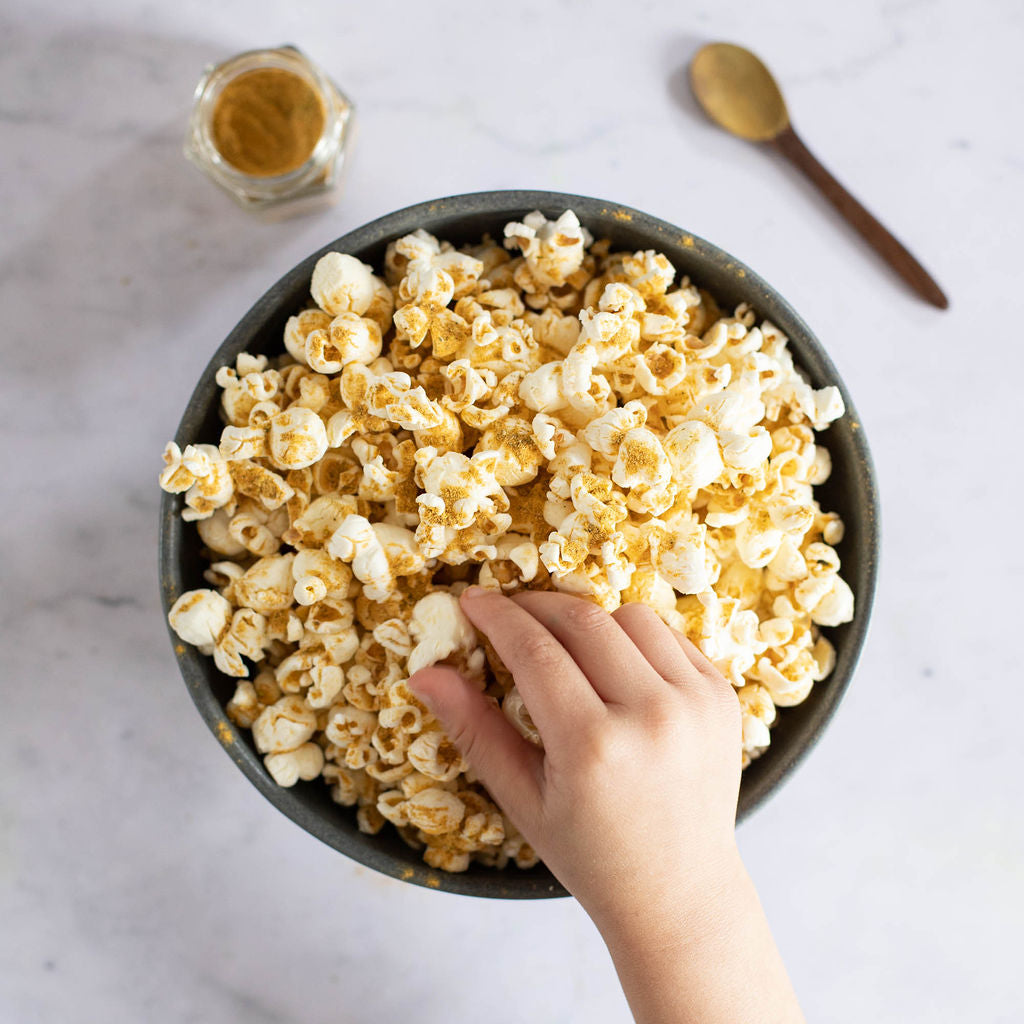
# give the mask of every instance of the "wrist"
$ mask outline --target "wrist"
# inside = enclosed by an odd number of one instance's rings
[[[682,951],[708,941],[715,942],[721,934],[731,932],[746,915],[759,912],[759,900],[733,840],[695,872],[664,874],[642,888],[627,886],[608,900],[587,901],[583,904],[615,958],[619,950],[657,947]]]

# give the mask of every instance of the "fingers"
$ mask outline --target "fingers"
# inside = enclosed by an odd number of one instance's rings
[[[660,682],[632,640],[613,617],[595,604],[570,595],[551,592],[525,591],[515,595],[511,600],[536,619],[566,650],[604,701],[626,704],[655,690]]]
[[[421,670],[409,679],[409,686],[428,706],[440,721],[450,738],[502,808],[520,828],[529,827],[540,801],[539,781],[542,752],[524,739],[497,708],[490,703],[453,668],[440,665]]]
[[[701,668],[697,665],[691,652],[697,650],[685,637],[671,629],[649,606],[631,602],[622,606],[612,613],[612,617],[656,672],[670,683],[680,686],[700,685],[704,682]]]
[[[720,671],[715,666],[692,641],[682,633],[670,628],[670,631],[685,654],[701,674],[713,680],[726,682]]]
[[[603,702],[563,645],[536,618],[504,595],[471,587],[462,595],[461,606],[476,628],[485,634],[512,675],[546,747],[561,747],[578,728],[582,717],[603,712]]]

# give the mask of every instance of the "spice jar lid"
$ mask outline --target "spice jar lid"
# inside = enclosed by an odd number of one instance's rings
[[[192,114],[185,143],[185,155],[245,208],[291,212],[314,208],[334,200],[352,131],[352,103],[322,71],[294,46],[248,51],[207,68],[195,91]]]

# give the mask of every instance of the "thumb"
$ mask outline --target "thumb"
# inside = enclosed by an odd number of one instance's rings
[[[519,734],[500,711],[454,669],[442,664],[420,670],[409,679],[408,686],[437,717],[452,741],[497,802],[520,829],[535,819],[540,801],[540,772],[543,753]]]

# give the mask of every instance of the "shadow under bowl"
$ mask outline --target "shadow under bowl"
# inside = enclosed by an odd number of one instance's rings
[[[254,304],[217,350],[197,383],[176,433],[176,443],[217,443],[222,426],[215,373],[220,366],[233,364],[239,353],[282,355],[286,319],[310,304],[309,286],[315,262],[327,251],[349,252],[380,271],[387,243],[418,228],[457,245],[478,242],[486,232],[500,240],[505,224],[537,208],[551,219],[571,208],[596,239],[609,237],[615,250],[655,249],[670,258],[680,276],[687,275],[712,294],[724,310],[749,302],[760,319],[772,320],[788,337],[795,361],[815,387],[838,385],[846,405],[846,414],[819,436],[832,456],[833,474],[815,493],[823,508],[840,513],[847,530],[838,548],[845,578],[856,596],[854,621],[825,631],[838,653],[834,671],[797,707],[781,709],[768,751],[744,771],[737,820],[745,818],[777,789],[814,744],[835,711],[851,679],[866,633],[875,585],[879,543],[878,500],[874,472],[865,436],[851,399],[821,344],[787,302],[752,270],[705,240],[639,211],[598,199],[554,192],[513,190],[472,193],[424,202],[381,217],[331,242],[289,271]],[[240,770],[273,805],[312,835],[356,861],[399,880],[457,894],[501,898],[541,898],[567,895],[565,890],[542,864],[524,872],[511,866],[502,872],[474,864],[466,873],[450,874],[430,869],[389,825],[377,836],[367,836],[357,829],[354,809],[335,804],[321,779],[286,789],[276,785],[265,770],[248,731],[237,729],[226,717],[224,707],[234,691],[235,681],[219,672],[211,660],[170,633],[183,678],[202,717]],[[200,539],[194,525],[181,521],[182,495],[163,494],[160,512],[159,567],[164,613],[182,592],[204,586]]]

